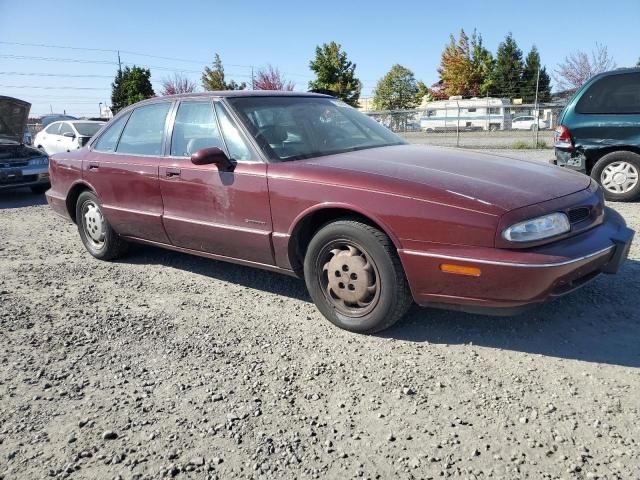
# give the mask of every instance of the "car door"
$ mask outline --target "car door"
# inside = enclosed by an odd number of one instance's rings
[[[184,99],[177,106],[173,115],[172,132],[168,146],[168,155],[161,164],[159,170],[160,184],[164,206],[163,223],[171,243],[179,247],[264,264],[274,264],[270,239],[272,228],[265,165],[252,149],[224,107],[217,101],[197,99]],[[221,148],[233,162],[233,170],[222,171],[215,165],[194,165],[189,157],[197,150],[213,146]]]
[[[122,235],[162,243],[169,243],[161,219],[163,207],[158,178],[159,163],[164,151],[166,124],[173,102],[163,101],[140,106],[110,122],[110,126],[104,130],[98,139],[92,144],[83,161],[83,177],[95,190],[102,203],[104,213],[115,230]]]
[[[57,140],[59,137],[59,133],[61,122],[54,122],[46,127],[43,131],[39,133],[40,136],[37,141],[37,147],[42,147],[47,154],[51,155],[58,152],[55,150],[57,146]]]
[[[70,151],[77,148],[77,145],[75,143],[76,133],[72,126],[67,122],[62,122],[60,128],[56,143],[57,143],[55,150],[57,151],[55,153],[61,152],[65,152]]]

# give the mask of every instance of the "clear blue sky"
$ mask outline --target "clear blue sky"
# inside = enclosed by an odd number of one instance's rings
[[[296,89],[304,90],[312,76],[308,66],[316,45],[333,40],[340,43],[357,66],[356,74],[364,83],[363,95],[370,95],[378,79],[396,62],[413,70],[417,78],[431,84],[436,80],[441,51],[450,33],[457,33],[461,27],[470,33],[475,27],[483,36],[487,47],[493,52],[509,30],[525,54],[534,43],[541,53],[542,61],[550,72],[571,51],[592,49],[597,42],[607,45],[618,66],[633,66],[639,57],[640,0],[618,0],[607,2],[593,0],[517,2],[504,0],[437,2],[423,0],[399,2],[328,0],[310,3],[282,1],[150,1],[118,0],[48,1],[0,0],[0,41],[43,44],[112,50],[120,49],[124,64],[150,65],[154,87],[173,70],[193,70],[185,73],[199,84],[199,73],[216,51],[220,54],[228,76],[239,81],[250,79],[250,65],[260,66],[271,62],[296,83]],[[33,115],[66,109],[68,113],[98,115],[98,102],[110,100],[110,83],[115,72],[116,53],[108,51],[90,51],[0,44],[0,94],[19,97],[31,102]],[[101,64],[20,59],[15,56],[58,58],[106,62]],[[78,78],[20,75],[14,73],[35,73],[99,76]],[[124,52],[133,52],[189,60],[181,61],[146,57]]]

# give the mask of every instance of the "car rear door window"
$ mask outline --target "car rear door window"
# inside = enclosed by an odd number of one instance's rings
[[[60,126],[61,124],[56,122],[47,127],[45,130],[46,133],[52,135],[57,135],[59,132]]]
[[[174,124],[171,140],[171,147],[170,152],[171,156],[188,157],[198,150],[210,147],[217,147],[224,150],[224,147],[216,119],[211,103],[207,101],[183,101],[179,105]]]
[[[112,120],[110,124],[102,135],[98,139],[93,148],[94,150],[107,153],[115,151],[117,143],[123,128],[130,115],[124,115],[113,122]]]
[[[625,73],[605,77],[597,81],[592,85],[588,89],[581,97],[576,106],[577,113],[586,114],[640,114],[640,73]]]
[[[116,152],[126,154],[156,156],[162,155],[162,143],[164,135],[166,118],[172,104],[169,102],[162,102],[143,106],[136,108],[132,113],[123,131],[117,146]]]
[[[75,133],[71,126],[68,123],[64,122],[61,125],[59,133],[60,135],[64,135],[70,133],[75,135]]]

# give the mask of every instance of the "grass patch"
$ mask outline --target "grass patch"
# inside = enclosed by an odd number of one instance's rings
[[[543,149],[548,148],[547,143],[543,140],[538,140],[536,147],[531,142],[521,141],[517,141],[512,144],[511,148],[516,150],[533,149]]]

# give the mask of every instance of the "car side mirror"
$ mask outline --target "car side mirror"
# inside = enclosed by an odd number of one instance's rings
[[[196,151],[191,156],[191,162],[196,165],[201,165],[216,164],[220,170],[228,171],[233,169],[233,164],[224,152],[219,147],[208,147]]]
[[[63,133],[63,136],[65,137],[74,138],[76,137],[74,133],[72,132],[67,132]]]

